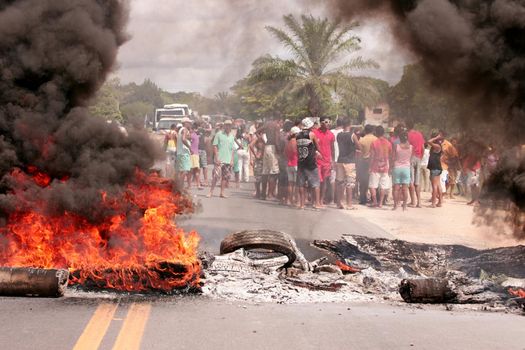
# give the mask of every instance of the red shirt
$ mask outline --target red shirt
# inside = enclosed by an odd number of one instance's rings
[[[410,130],[408,133],[408,140],[410,144],[413,148],[413,156],[418,158],[421,159],[423,158],[425,141],[423,135],[418,131],[414,130]]]
[[[323,157],[317,159],[318,165],[331,165],[332,161],[332,146],[335,141],[335,137],[333,133],[328,129],[323,131],[319,128],[314,130],[315,135],[318,139],[319,147],[319,151]]]
[[[291,140],[286,144],[285,153],[286,151],[287,161],[287,166],[292,167],[297,167],[298,165],[298,156],[297,145],[295,141]]]
[[[382,137],[374,141],[371,145],[371,158],[370,173],[387,173],[389,170],[389,163],[392,152],[392,145],[386,138]]]

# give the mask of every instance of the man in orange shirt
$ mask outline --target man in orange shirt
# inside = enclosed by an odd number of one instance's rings
[[[454,199],[453,193],[457,179],[457,174],[459,166],[459,155],[457,149],[453,144],[457,141],[454,139],[449,140],[451,141],[445,139],[442,144],[443,155],[441,159],[443,170],[448,172],[446,180],[446,191],[444,195],[449,197],[450,199]],[[444,131],[440,132],[444,135]]]

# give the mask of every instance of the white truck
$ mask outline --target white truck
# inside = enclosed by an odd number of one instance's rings
[[[191,117],[192,111],[187,104],[169,104],[155,110],[154,123],[154,128],[156,131],[160,131],[169,129],[172,124],[179,122],[186,117]]]

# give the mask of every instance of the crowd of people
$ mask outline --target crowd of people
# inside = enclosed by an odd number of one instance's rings
[[[218,187],[220,197],[227,198],[226,191],[233,179],[237,188],[240,182],[248,183],[252,174],[254,181],[254,197],[263,200],[276,200],[284,205],[295,206],[301,209],[308,205],[316,210],[332,204],[341,209],[356,209],[354,202],[374,208],[382,208],[386,205],[391,205],[393,210],[422,207],[421,192],[431,192],[430,207],[437,208],[442,206],[444,197],[452,198],[456,195],[471,195],[470,205],[478,201],[482,181],[494,170],[499,160],[497,152],[491,147],[485,147],[472,141],[461,142],[455,137],[448,138],[444,131],[435,131],[427,138],[411,124],[399,124],[395,128],[386,130],[383,126],[351,126],[351,118],[338,118],[334,127],[330,118],[322,117],[318,119],[308,118],[295,121],[274,118],[264,122],[259,120],[250,125],[233,123],[230,119],[212,126],[205,122],[193,122],[186,117],[181,124],[172,126],[165,139],[165,146],[168,157],[175,166],[178,180],[187,186],[202,189],[209,186],[208,197],[213,197]],[[211,182],[208,176],[211,169]]]

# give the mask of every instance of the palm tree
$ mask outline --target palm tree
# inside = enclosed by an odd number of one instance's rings
[[[264,56],[255,61],[248,80],[254,84],[261,84],[278,81],[282,83],[276,98],[282,98],[283,94],[290,94],[299,98],[304,98],[309,112],[312,117],[318,117],[334,104],[334,100],[343,99],[361,107],[375,102],[380,98],[380,93],[373,79],[352,77],[349,73],[354,70],[379,67],[374,61],[356,57],[345,61],[341,60],[344,56],[359,50],[360,39],[351,33],[359,25],[355,22],[344,26],[341,22],[303,15],[300,22],[292,15],[286,15],[283,20],[288,31],[270,26],[265,28],[290,50],[294,59],[283,59],[269,55]]]

